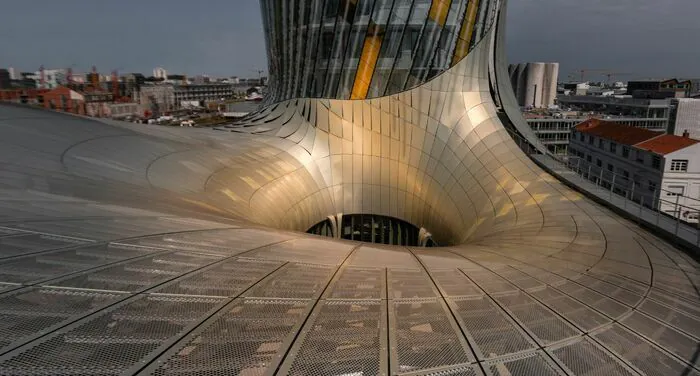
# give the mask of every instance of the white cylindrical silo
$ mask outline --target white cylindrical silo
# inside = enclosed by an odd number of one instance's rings
[[[527,65],[527,77],[525,95],[525,105],[526,107],[530,106],[536,108],[542,107],[542,94],[544,86],[545,63],[531,63]]]
[[[547,63],[545,66],[545,70],[543,87],[542,98],[542,107],[548,107],[553,105],[557,94],[557,89],[559,69],[559,63]]]
[[[527,64],[522,63],[517,65],[516,74],[517,88],[515,93],[519,106],[523,107],[526,106],[526,94],[527,72]]]

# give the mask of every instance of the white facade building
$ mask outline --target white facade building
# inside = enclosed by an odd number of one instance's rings
[[[670,153],[664,155],[664,171],[662,179],[661,208],[662,211],[674,216],[679,215],[682,220],[692,223],[698,223],[700,207],[698,203],[700,199],[700,143],[694,144]]]
[[[509,66],[509,71],[511,82],[519,104],[522,107],[543,108],[547,108],[553,105],[557,94],[557,87],[559,71],[559,63],[528,63]]]
[[[595,119],[589,119],[572,129],[568,151],[572,166],[576,168],[582,176],[618,194],[623,195],[648,207],[656,208],[671,216],[675,216],[689,223],[698,223],[698,214],[700,210],[700,140],[637,128]]]
[[[19,79],[19,77],[15,69],[16,68],[10,67],[6,70],[8,70],[9,76],[11,80],[15,80]]]
[[[156,79],[157,78],[167,79],[167,72],[164,68],[160,67],[158,67],[153,70],[153,75]]]
[[[67,84],[67,69],[46,69],[43,71],[44,79],[44,88],[51,89],[57,88],[59,86]],[[35,79],[37,88],[41,88],[41,71],[35,71],[33,77],[29,77]]]
[[[672,99],[669,123],[675,135],[683,135],[686,131],[691,138],[700,139],[700,99],[680,98],[682,99]]]

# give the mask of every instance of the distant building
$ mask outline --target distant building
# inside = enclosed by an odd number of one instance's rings
[[[175,87],[171,84],[146,84],[141,87],[139,93],[139,103],[145,108],[149,109],[154,115],[163,112],[171,111],[176,109],[175,96]]]
[[[169,83],[176,85],[184,85],[189,83],[187,78],[185,75],[177,74],[171,74],[167,76],[166,82]]]
[[[51,90],[43,94],[43,102],[45,108],[71,113],[85,115],[85,98],[83,94],[62,86]]]
[[[49,89],[53,89],[67,84],[67,69],[45,69],[43,72],[44,88]],[[34,76],[38,85],[41,85],[41,81],[42,71],[35,71]]]
[[[686,136],[669,135],[644,129],[631,127],[597,119],[589,119],[572,129],[569,151],[571,162],[584,176],[606,188],[628,197],[649,207],[657,208],[670,215],[678,217],[686,222],[697,223],[700,209],[700,201],[691,198],[700,197],[700,141]]]
[[[646,118],[658,118],[668,120],[670,109],[670,101],[666,100],[644,99],[640,99],[628,97],[614,96],[571,95],[569,96],[559,96],[557,99],[559,105],[563,107],[569,107],[580,111],[591,112],[620,116]]]
[[[138,102],[139,100],[139,93],[141,86],[145,84],[146,78],[143,74],[137,73],[131,73],[124,76],[125,88],[125,95],[133,100],[133,101]]]
[[[509,72],[512,85],[516,95],[520,107],[546,108],[553,105],[556,97],[559,71],[559,63],[528,63],[526,64],[509,65]]]
[[[548,149],[552,153],[559,156],[567,156],[570,139],[571,129],[582,122],[585,121],[591,117],[578,115],[566,117],[544,116],[531,117],[526,115],[526,120],[528,124],[539,139]],[[651,118],[619,117],[608,117],[605,121],[661,132],[666,132],[667,128],[667,119]]]
[[[12,67],[10,67],[7,69],[11,80],[15,80],[19,79],[19,75],[17,73],[16,69]]]
[[[587,95],[591,85],[587,82],[583,83],[564,83],[563,88],[565,92],[564,95],[572,95],[583,96]]]
[[[11,87],[11,76],[8,70],[6,69],[0,69],[0,89],[10,89]]]
[[[113,103],[108,105],[109,111],[109,116],[116,119],[129,117],[133,116],[137,116],[141,115],[141,108],[139,104],[135,103]]]
[[[174,99],[176,107],[181,107],[183,102],[192,103],[192,101],[200,101],[198,102],[211,101],[225,99],[232,97],[236,91],[235,90],[234,85],[222,83],[211,83],[207,84],[175,85],[174,94]]]
[[[677,135],[682,135],[687,132],[691,138],[700,139],[700,99],[686,98],[681,98],[679,99],[672,99],[670,108],[671,108],[669,119],[669,133]]]
[[[167,79],[168,75],[166,70],[164,68],[158,67],[153,70],[153,77],[164,80]]]
[[[679,81],[678,79],[670,79],[668,80],[656,80],[634,81],[629,81],[627,89],[627,94],[635,98],[654,99],[679,98],[685,98],[690,95],[692,87],[692,80]]]
[[[110,110],[110,106],[114,100],[114,95],[110,92],[94,91],[96,92],[91,92],[83,93],[85,100],[85,113],[87,116],[98,117],[109,117],[111,114]]]
[[[199,85],[209,83],[211,82],[211,78],[209,76],[205,75],[196,75],[193,81],[194,84],[198,84]]]

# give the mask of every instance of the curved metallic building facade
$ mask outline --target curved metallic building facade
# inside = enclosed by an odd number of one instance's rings
[[[494,23],[497,0],[436,0],[349,0],[329,1],[315,0],[293,1],[263,0],[261,4],[266,33],[272,88],[268,100],[275,101],[296,98],[364,99],[380,97],[401,92],[424,83],[458,63],[486,34]]]
[[[275,375],[697,375],[700,333],[700,268],[693,258],[648,231],[576,193],[541,169],[513,140],[527,140],[528,153],[547,153],[520,116],[504,61],[505,1],[266,1],[262,2],[275,85],[271,102],[241,122],[214,130],[153,127],[88,119],[20,107],[0,106],[0,374],[5,375]],[[360,215],[397,219],[431,234],[439,248],[379,245],[303,234],[310,229],[339,238],[339,218]],[[382,59],[402,59],[380,51],[395,42],[393,19],[404,20],[396,37],[435,41],[444,51],[427,48],[445,64],[401,87],[375,85],[374,74],[391,79]],[[332,57],[337,50],[359,59],[351,86],[340,84],[351,59],[329,60],[325,73],[308,65],[325,51],[310,48],[306,35],[320,35],[333,26]],[[368,88],[364,98],[350,99],[358,81]],[[338,75],[337,87],[326,92],[327,78]],[[430,36],[444,20],[444,37]],[[469,19],[470,31],[463,34],[464,19]]]

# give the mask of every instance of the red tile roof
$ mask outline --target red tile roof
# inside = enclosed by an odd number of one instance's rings
[[[662,155],[668,154],[682,149],[695,144],[700,143],[700,140],[673,135],[664,135],[635,145],[637,148],[653,152]]]
[[[641,128],[634,127],[617,123],[591,118],[577,125],[576,128],[579,132],[614,141],[621,144],[631,145],[635,145],[641,142],[646,141],[659,136],[664,132],[656,132]]]

